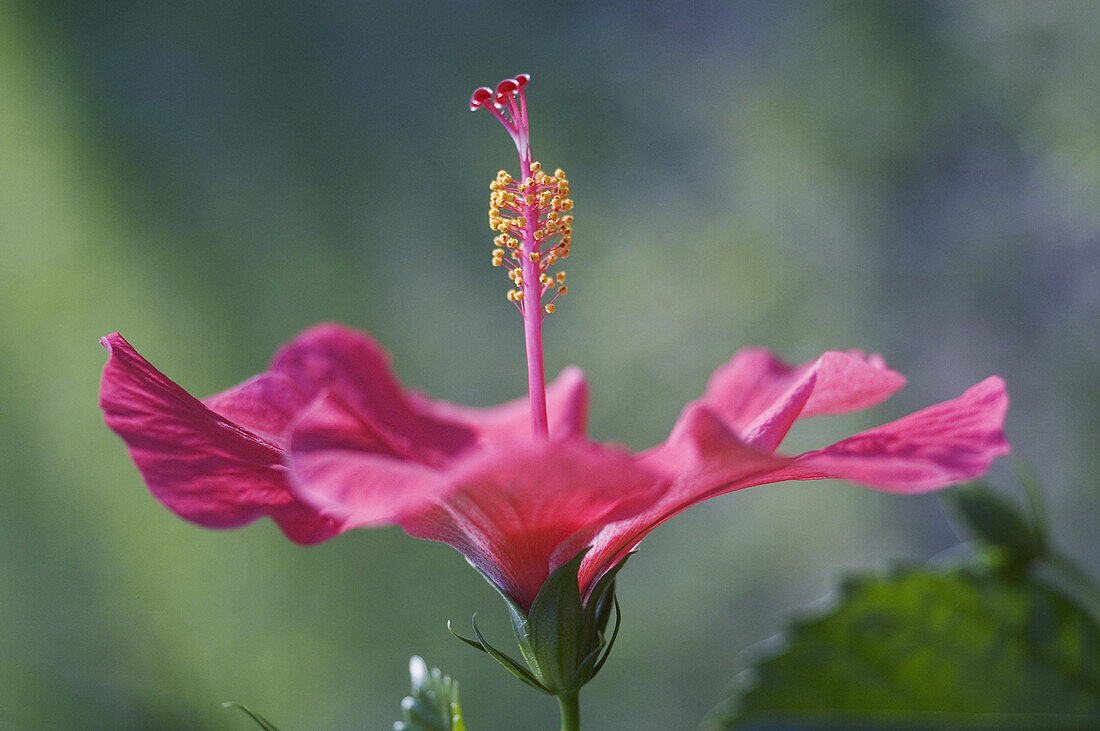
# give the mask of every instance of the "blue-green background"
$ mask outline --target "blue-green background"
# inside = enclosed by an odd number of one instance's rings
[[[591,433],[641,449],[661,440],[683,404],[700,393],[710,372],[742,345],[763,344],[796,361],[835,347],[877,350],[911,379],[905,392],[870,412],[798,425],[787,446],[793,450],[821,445],[953,395],[992,372],[1006,377],[1013,400],[1007,434],[1047,485],[1057,541],[1088,567],[1100,557],[1100,11],[1095,3],[449,2],[0,2],[0,726],[5,728],[248,729],[251,723],[219,707],[221,700],[246,702],[286,729],[389,728],[407,686],[406,661],[415,651],[459,678],[471,729],[556,728],[556,707],[447,635],[445,619],[464,625],[475,610],[493,640],[510,642],[500,600],[449,547],[411,540],[396,529],[354,532],[308,550],[291,545],[268,520],[234,532],[209,532],[179,520],[149,497],[121,442],[103,426],[96,404],[104,334],[118,330],[165,372],[201,396],[257,373],[277,346],[314,322],[336,319],[370,331],[389,348],[405,383],[462,403],[489,404],[522,394],[525,384],[519,319],[504,299],[507,279],[488,265],[487,184],[499,168],[516,166],[508,139],[488,115],[465,109],[472,88],[527,71],[536,157],[569,173],[577,207],[569,293],[547,326],[548,370],[579,363],[592,383]],[[778,630],[786,610],[824,595],[843,572],[927,559],[956,541],[935,497],[890,497],[839,483],[768,486],[713,501],[660,527],[621,576],[624,629],[609,663],[581,697],[588,728],[690,729],[722,696],[747,647]],[[1001,463],[992,475],[1007,486],[1010,471]]]

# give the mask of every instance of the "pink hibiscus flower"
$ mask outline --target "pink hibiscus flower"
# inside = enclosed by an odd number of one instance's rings
[[[830,351],[811,363],[792,368],[764,350],[744,349],[714,374],[702,398],[686,406],[666,442],[637,455],[584,440],[587,388],[579,369],[567,368],[547,390],[552,438],[533,437],[524,399],[485,409],[458,406],[405,391],[393,375],[385,353],[368,336],[334,324],[309,329],[277,353],[267,372],[200,402],[149,364],[118,333],[102,339],[110,354],[102,381],[101,404],[107,424],[125,440],[153,495],[181,517],[206,527],[231,529],[270,515],[293,541],[310,545],[352,528],[397,524],[414,536],[451,543],[520,605],[528,609],[547,575],[589,545],[583,566],[579,585],[585,591],[662,521],[703,500],[750,486],[787,480],[847,479],[881,490],[914,494],[975,478],[1009,449],[1001,430],[1008,401],[1001,379],[992,376],[954,399],[798,457],[783,457],[774,450],[797,418],[865,409],[896,393],[905,380],[876,357]]]
[[[569,255],[572,233],[568,182],[560,169],[550,176],[532,159],[524,91],[528,77],[520,76],[474,92],[470,108],[486,108],[505,125],[519,152],[522,173],[518,182],[502,171],[491,186],[490,226],[498,232],[491,263],[506,269],[514,287],[507,294],[523,318],[529,375],[529,398],[490,408],[464,407],[406,391],[393,374],[386,353],[368,336],[334,324],[309,329],[277,353],[266,373],[201,402],[152,367],[118,333],[102,339],[110,354],[102,381],[101,404],[107,424],[125,440],[153,495],[180,516],[207,527],[228,529],[270,515],[291,539],[304,544],[322,541],[351,528],[394,524],[415,537],[443,541],[455,547],[509,599],[520,624],[535,610],[541,590],[556,569],[580,561],[572,588],[585,602],[596,592],[602,608],[584,631],[602,633],[607,617],[608,582],[604,582],[654,527],[700,501],[747,487],[788,480],[846,479],[882,491],[918,493],[973,479],[1010,448],[1001,431],[1009,399],[1000,378],[990,377],[953,399],[806,454],[786,457],[776,451],[796,419],[863,409],[884,401],[904,385],[904,378],[887,367],[880,356],[830,351],[810,363],[792,367],[763,349],[743,349],[713,375],[702,398],[687,405],[664,443],[638,454],[586,440],[587,387],[579,369],[567,368],[548,389],[544,385],[541,326],[565,291],[564,274],[549,269]],[[536,677],[543,690],[579,686],[599,668],[590,647],[602,648],[602,636],[575,658],[575,665],[587,662],[587,677]]]

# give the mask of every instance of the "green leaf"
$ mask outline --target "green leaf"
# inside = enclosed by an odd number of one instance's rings
[[[262,716],[243,705],[233,702],[225,702],[221,705],[226,708],[235,708],[245,713],[265,731],[280,731],[276,726]]]
[[[1016,460],[1013,464],[1013,472],[1024,493],[1030,513],[1032,529],[1042,543],[1046,544],[1049,531],[1049,518],[1042,489],[1037,477],[1024,461]]]
[[[959,519],[965,532],[974,539],[1001,548],[1010,568],[1022,568],[1045,553],[1046,549],[1044,536],[1018,507],[984,483],[975,482],[948,490],[943,493],[943,499]]]
[[[735,697],[706,720],[705,729],[785,727],[838,728],[850,723],[861,727],[985,726],[990,727],[1090,727],[1100,724],[1100,625],[1078,606],[1043,585],[987,571],[909,569],[888,576],[853,579],[845,583],[837,606],[826,617],[795,622],[780,638],[782,649],[762,658],[735,682]]]
[[[429,668],[419,656],[413,656],[410,661],[410,675],[412,683],[411,694],[402,700],[403,720],[394,724],[394,731],[465,731],[466,727],[463,718],[459,700],[458,683],[442,673],[438,668]]]

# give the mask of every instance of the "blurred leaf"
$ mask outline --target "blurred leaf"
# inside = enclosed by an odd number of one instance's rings
[[[963,529],[971,538],[1002,548],[1009,566],[1013,568],[1022,568],[1046,552],[1045,540],[1041,531],[1036,529],[1027,515],[1009,500],[984,483],[974,482],[943,492],[943,499],[961,522]]]
[[[459,700],[458,683],[442,673],[438,668],[428,668],[423,659],[418,656],[413,656],[410,661],[410,673],[412,685],[411,695],[402,700],[403,721],[394,723],[394,731],[466,731]]]
[[[232,708],[239,709],[250,717],[265,731],[280,731],[276,726],[259,714],[240,704],[232,702],[226,702],[221,705],[226,708]]]
[[[1013,471],[1019,484],[1022,488],[1027,501],[1030,514],[1032,529],[1045,545],[1049,529],[1049,521],[1045,497],[1038,479],[1027,463],[1018,459],[1013,464]]]
[[[782,649],[761,659],[735,682],[735,697],[717,710],[703,725],[710,729],[781,727],[907,726],[938,725],[1014,727],[1083,727],[1100,723],[1100,626],[1073,603],[1037,583],[964,570],[901,570],[889,576],[852,579],[844,584],[838,606],[822,619],[795,622],[781,637]]]

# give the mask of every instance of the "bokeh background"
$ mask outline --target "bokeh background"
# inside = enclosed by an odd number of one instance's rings
[[[524,393],[521,323],[504,298],[506,278],[488,265],[487,183],[515,154],[494,120],[465,108],[472,88],[528,71],[536,157],[569,173],[578,210],[569,292],[547,327],[548,371],[577,362],[591,378],[591,434],[641,449],[661,440],[682,406],[737,347],[759,343],[801,362],[833,347],[877,350],[911,379],[906,391],[870,412],[798,425],[787,447],[814,447],[957,394],[990,373],[1006,376],[1013,399],[1008,435],[1046,485],[1057,541],[1087,567],[1100,563],[1100,174],[1100,11],[1095,3],[449,2],[0,2],[0,726],[6,728],[249,729],[251,722],[219,707],[222,700],[246,702],[286,729],[388,728],[407,689],[406,661],[414,651],[459,678],[471,729],[557,728],[556,707],[446,634],[447,618],[464,627],[475,610],[492,639],[511,645],[500,601],[455,551],[389,530],[357,531],[311,549],[296,548],[267,520],[233,532],[209,532],[179,520],[149,497],[121,442],[103,426],[96,404],[104,334],[118,330],[166,373],[202,396],[258,373],[279,344],[316,321],[338,320],[370,331],[389,348],[405,383],[462,403],[490,404]],[[615,653],[581,698],[588,728],[691,729],[717,703],[751,645],[778,631],[788,610],[825,595],[842,574],[928,560],[957,541],[936,497],[890,497],[839,483],[768,486],[725,497],[677,517],[648,538],[619,581],[625,623]],[[991,474],[1004,487],[1013,483],[1006,461]]]

